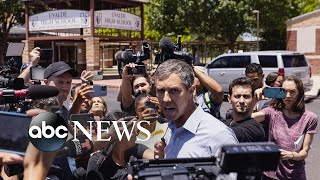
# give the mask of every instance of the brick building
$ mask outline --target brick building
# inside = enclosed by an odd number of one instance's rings
[[[143,6],[149,0],[68,0],[68,3],[60,0],[43,0],[49,7],[50,10],[36,14],[30,14],[29,8],[34,0],[24,0],[26,7],[25,13],[26,15],[26,35],[25,46],[23,56],[23,61],[27,61],[29,52],[35,47],[40,47],[42,50],[39,65],[46,66],[53,62],[60,61],[66,61],[72,67],[80,71],[84,69],[91,70],[103,69],[107,67],[111,67],[116,64],[114,57],[115,52],[122,48],[139,48],[142,40],[144,40],[144,18],[143,20],[144,10]]]
[[[287,50],[296,51],[301,52],[305,54],[307,59],[311,66],[313,74],[320,74],[320,9],[303,15],[301,15],[290,19],[286,22],[287,26]]]

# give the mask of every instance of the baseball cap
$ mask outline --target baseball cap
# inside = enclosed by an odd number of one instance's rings
[[[78,71],[72,68],[66,63],[63,61],[58,61],[60,62],[55,62],[51,64],[45,69],[44,74],[44,78],[47,79],[52,76],[58,76],[66,72],[70,72],[72,75],[72,77],[74,77],[78,76]]]

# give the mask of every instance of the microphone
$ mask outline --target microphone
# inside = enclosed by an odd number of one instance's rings
[[[121,51],[117,51],[114,56],[115,56],[115,60],[118,61],[122,62],[122,56],[121,58],[123,51],[119,50]]]
[[[1,98],[20,97],[25,97],[33,99],[40,99],[52,97],[56,96],[59,94],[59,90],[55,87],[54,86],[40,85],[31,85],[26,89],[17,90],[11,89],[6,89],[0,90],[0,96]]]
[[[85,135],[81,135],[76,138],[79,140],[75,140],[71,139],[65,143],[65,147],[57,151],[56,156],[59,156],[66,155],[69,157],[75,158],[80,157],[84,157],[91,154],[92,153],[94,148],[93,146],[93,142],[88,139]]]
[[[162,52],[173,53],[175,45],[174,44],[170,39],[171,38],[165,37],[163,38],[159,41],[159,46]]]
[[[132,51],[127,50],[125,51],[121,54],[121,57],[124,63],[127,64],[132,62],[133,60],[133,55]]]

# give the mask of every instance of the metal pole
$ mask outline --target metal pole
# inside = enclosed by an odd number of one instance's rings
[[[260,48],[259,47],[259,39],[260,35],[258,34],[260,34],[259,21],[259,10],[257,13],[257,50],[258,52]]]
[[[259,22],[259,15],[260,11],[258,10],[253,10],[253,13],[256,14],[256,19],[257,23],[256,21],[257,25],[257,31],[256,29],[257,33],[256,31],[257,45],[257,50],[258,52],[260,48],[259,47],[259,35],[260,31]]]

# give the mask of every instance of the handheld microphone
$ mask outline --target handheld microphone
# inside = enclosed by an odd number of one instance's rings
[[[26,89],[17,90],[11,89],[6,89],[0,90],[0,97],[6,99],[4,98],[17,97],[25,97],[33,99],[40,99],[52,97],[56,96],[59,94],[59,90],[56,87],[43,85],[31,85]]]
[[[57,151],[56,156],[59,156],[66,155],[69,157],[75,158],[80,157],[84,157],[91,154],[92,153],[94,148],[93,146],[93,142],[88,139],[85,135],[81,135],[76,138],[79,140],[75,140],[71,139],[65,143],[65,147]]]

